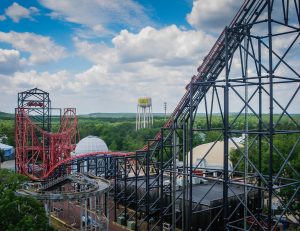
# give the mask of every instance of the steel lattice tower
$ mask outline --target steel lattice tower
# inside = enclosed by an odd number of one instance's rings
[[[15,110],[15,129],[16,151],[16,171],[19,173],[24,174],[35,180],[45,178],[50,170],[58,163],[70,157],[71,153],[75,148],[77,133],[77,125],[76,108],[66,108],[63,115],[60,119],[60,126],[58,132],[55,133],[51,131],[51,102],[49,97],[49,93],[36,88],[32,89],[18,94],[18,106]]]
[[[44,91],[37,88],[35,88],[30,90],[18,93],[18,108],[20,108],[24,109],[34,123],[44,130],[50,132],[51,128],[51,101],[48,93]]]
[[[177,227],[183,230],[245,230],[275,230],[283,216],[291,216],[300,219],[292,204],[299,202],[300,173],[294,166],[299,149],[300,131],[299,121],[294,114],[299,102],[300,76],[296,66],[299,61],[300,2],[296,0],[246,0],[230,24],[224,30],[211,50],[197,70],[198,74],[193,76],[185,94],[165,125],[153,140],[149,140],[147,145],[136,153],[135,157],[126,157],[119,165],[124,167],[121,177],[116,176],[116,185],[121,184],[126,186],[118,189],[114,196],[116,202],[124,205],[115,214],[115,221],[118,216],[125,217],[126,222],[135,222],[135,230],[163,230],[164,225],[169,224],[168,229],[173,230]],[[207,174],[200,176],[195,174],[219,140],[223,142],[223,168],[217,178]],[[204,133],[208,136],[215,136],[215,140],[202,158],[195,163],[193,159],[193,149],[195,138],[199,133]],[[231,157],[230,144],[235,146],[237,156],[233,168],[230,168]],[[277,142],[278,138],[293,142],[289,149],[281,148]],[[197,191],[193,182],[199,179],[208,183]],[[274,214],[272,204],[275,200],[281,205],[278,214]],[[244,134],[245,138],[242,145],[236,143],[235,138]],[[205,119],[198,122],[196,117],[197,113],[205,113]],[[220,123],[212,123],[216,114],[221,118]],[[183,164],[180,172],[177,165],[179,159]],[[206,203],[210,196],[215,198],[210,204]],[[180,176],[182,180],[180,189],[177,181]],[[222,196],[216,199],[216,194],[221,190]],[[132,166],[130,159],[135,159],[135,166]],[[211,169],[201,168],[208,174]],[[134,173],[134,177],[130,177],[130,173]],[[289,122],[283,124],[284,120]]]

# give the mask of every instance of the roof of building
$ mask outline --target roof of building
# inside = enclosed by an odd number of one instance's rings
[[[223,183],[221,182],[217,182],[209,180],[204,184],[194,184],[192,188],[192,199],[193,203],[198,203],[202,205],[209,206],[211,205],[211,202],[224,199],[223,198]],[[243,187],[236,185],[231,185],[229,190],[228,191],[228,197],[239,196],[240,196],[244,193],[243,188]],[[146,185],[144,180],[138,179],[137,183],[138,185],[139,190],[146,190]],[[183,193],[182,189],[180,190],[176,190],[176,198],[183,198]],[[157,195],[156,193],[157,191],[152,188],[151,190],[150,188],[152,196],[153,195]],[[135,181],[137,179],[134,177],[130,177],[132,178],[128,178],[128,182]],[[149,181],[151,185],[154,181],[154,179],[150,177]],[[122,188],[125,182],[118,182]],[[168,180],[170,178],[165,176],[164,175],[164,180]],[[132,187],[133,184],[129,183],[128,183],[128,187]],[[160,179],[157,180],[160,181]]]
[[[0,143],[0,149],[5,150],[9,150],[14,148],[14,147],[6,144]]]
[[[198,165],[196,164],[204,157],[206,168],[217,169],[223,168],[224,156],[224,141],[218,141],[216,142],[212,142],[200,145],[194,148],[193,149],[193,161],[194,165]],[[229,142],[229,151],[232,149],[236,149],[236,145],[232,142]],[[229,160],[229,166],[231,169],[231,163]]]
[[[75,151],[75,155],[90,153],[97,152],[107,152],[108,150],[108,148],[106,144],[101,138],[94,136],[87,136],[79,141],[79,142],[76,146]]]
[[[203,184],[193,185],[192,192],[193,190],[192,197],[193,203],[198,203],[203,205],[210,206],[212,201],[222,200],[223,198],[223,185],[222,183],[218,183],[214,184],[214,182],[208,182],[207,184]],[[230,185],[230,190],[228,190],[228,197],[239,196],[244,193],[243,192],[243,188],[239,186],[234,185]],[[180,190],[175,194],[180,198],[182,198],[182,194]]]

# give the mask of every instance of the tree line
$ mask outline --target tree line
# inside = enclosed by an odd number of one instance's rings
[[[0,230],[11,231],[29,230],[54,231],[54,229],[48,224],[48,220],[42,203],[31,197],[20,197],[15,195],[15,191],[21,186],[19,185],[29,179],[24,176],[5,169],[0,169]]]

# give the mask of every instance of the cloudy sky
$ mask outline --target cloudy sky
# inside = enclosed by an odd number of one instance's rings
[[[231,19],[243,1],[229,0],[92,0],[87,1],[79,0],[32,0],[21,1],[0,0],[0,111],[13,112],[17,102],[17,92],[37,87],[49,92],[54,107],[76,107],[79,114],[85,114],[93,112],[135,112],[137,98],[141,96],[151,96],[153,101],[153,108],[155,112],[163,112],[163,102],[168,102],[168,111],[172,111],[178,101],[184,93],[186,85],[209,50],[220,32]]]

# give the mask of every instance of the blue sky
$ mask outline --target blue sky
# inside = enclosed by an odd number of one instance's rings
[[[163,102],[168,102],[168,111],[171,112],[184,93],[184,88],[211,47],[220,32],[230,21],[243,0],[139,0],[91,0],[87,1],[79,0],[32,0],[20,1],[0,0],[0,82],[0,111],[13,112],[17,102],[17,92],[37,87],[50,92],[53,107],[76,107],[80,114],[95,112],[134,112],[136,108],[137,97],[148,96],[152,97],[154,112],[163,112]]]
[[[79,23],[75,23],[65,20],[53,20],[49,15],[53,11],[43,5],[42,2],[32,0],[26,1],[11,1],[5,0],[0,2],[1,15],[3,15],[8,19],[0,21],[1,31],[6,32],[14,31],[19,32],[29,32],[45,36],[49,36],[56,44],[64,47],[68,53],[72,53],[75,49],[72,41],[72,37],[76,36],[76,31],[84,28],[86,26]],[[128,30],[136,33],[145,25],[153,26],[159,28],[173,24],[174,24],[190,28],[190,26],[185,19],[186,14],[188,14],[192,6],[192,0],[176,1],[158,1],[160,0],[148,1],[145,0],[136,2],[144,8],[147,17],[146,24],[141,23],[141,24],[133,26],[129,25]],[[70,56],[58,62],[36,67],[36,70],[53,72],[62,69],[67,69],[75,73],[87,69],[91,63],[87,60],[77,56],[76,58]],[[28,17],[15,16],[15,19],[5,15],[5,11],[14,4],[20,8],[23,7],[30,10],[30,8],[35,7],[39,12],[32,12],[30,16]],[[100,33],[89,37],[88,40],[98,42],[104,41],[105,43],[110,44],[113,34],[104,34]],[[113,22],[109,26],[113,33],[117,33],[123,29],[128,29],[126,23],[117,23]],[[12,49],[13,48],[10,44],[3,42],[0,43],[2,48]],[[82,0],[80,4],[85,4]]]

